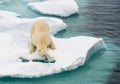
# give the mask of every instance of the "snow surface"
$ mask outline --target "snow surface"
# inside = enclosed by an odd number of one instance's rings
[[[79,9],[77,3],[73,0],[45,0],[47,1],[38,2],[34,2],[28,3],[28,6],[32,9],[44,14],[56,15],[59,16],[66,17],[79,12]]]
[[[29,32],[29,28],[26,28],[26,23],[27,23],[32,19],[19,18],[15,16],[19,16],[18,15],[14,13],[5,12],[6,13],[2,15],[4,12],[4,11],[0,14],[0,51],[0,77],[8,76],[15,77],[29,77],[27,78],[34,77],[39,77],[56,73],[59,73],[63,71],[71,70],[75,69],[80,66],[83,65],[90,56],[99,50],[105,47],[105,44],[103,40],[104,39],[98,38],[83,36],[81,36],[68,38],[64,39],[66,38],[60,39],[62,38],[56,38],[51,36],[55,44],[56,48],[56,50],[48,50],[49,55],[55,58],[56,62],[54,63],[49,63],[35,62],[29,61],[31,62],[20,62],[20,60],[18,59],[20,56],[24,56],[28,57],[29,55],[29,59],[37,58],[38,57],[37,53],[35,53],[32,55],[28,54],[29,49],[27,44],[30,38]],[[53,34],[58,31],[63,24],[65,25],[62,20],[54,18],[55,19],[47,18],[43,18],[47,20],[51,26],[51,30],[55,32],[52,32]],[[52,28],[53,25],[57,26],[54,29],[54,31]],[[4,21],[3,24],[1,22]]]
[[[0,28],[3,27],[5,27],[7,29],[12,29],[10,28],[14,29],[12,28],[15,27],[13,28],[18,27],[24,30],[27,29],[28,29],[29,32],[29,28],[32,21],[38,19],[43,19],[49,24],[50,28],[52,34],[55,34],[59,31],[65,29],[67,25],[63,22],[64,21],[58,18],[46,17],[29,18],[20,18],[16,16],[20,16],[21,15],[13,12],[11,12],[0,10]]]
[[[87,58],[100,49],[105,47],[104,41],[102,39],[98,38],[83,36],[75,37],[64,39],[57,38],[53,37],[52,38],[55,43],[56,47],[56,50],[48,50],[48,54],[53,57],[55,58],[56,62],[54,63],[49,63],[35,62],[29,61],[31,62],[21,62],[17,59],[22,55],[26,56],[30,59],[36,58],[38,57],[37,53],[33,54],[34,55],[27,54],[28,52],[27,41],[19,41],[18,43],[16,40],[15,42],[16,38],[22,37],[24,39],[26,38],[23,36],[19,36],[19,37],[15,35],[15,36],[9,33],[0,33],[0,39],[4,39],[0,41],[0,50],[2,50],[2,52],[0,52],[0,57],[1,55],[0,62],[0,77],[8,76],[17,77],[38,77],[48,75],[55,73],[59,73],[63,71],[71,70],[75,69],[80,66],[84,64]],[[19,33],[18,31],[17,33]]]

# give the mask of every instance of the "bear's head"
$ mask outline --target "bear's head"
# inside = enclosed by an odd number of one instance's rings
[[[38,54],[45,57],[47,59],[48,54],[47,53],[47,46],[45,45],[38,45],[36,51],[37,49]]]

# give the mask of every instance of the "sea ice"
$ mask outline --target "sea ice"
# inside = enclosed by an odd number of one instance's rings
[[[63,22],[64,21],[58,18],[48,17],[44,17],[30,18],[20,18],[16,16],[20,16],[21,15],[13,12],[12,12],[0,10],[0,26],[1,28],[4,27],[7,29],[13,28],[14,25],[14,29],[16,25],[17,28],[23,27],[21,28],[25,28],[22,30],[27,29],[29,29],[30,24],[33,20],[38,19],[43,19],[49,24],[50,28],[52,34],[55,34],[59,31],[65,29],[67,25]]]
[[[27,39],[23,36],[18,35],[20,36],[19,37],[15,35],[15,36],[9,33],[0,33],[0,39],[7,38],[5,39],[0,41],[0,50],[2,50],[2,52],[0,52],[0,57],[1,55],[0,62],[0,77],[8,76],[17,77],[39,77],[56,73],[59,73],[63,71],[71,70],[75,69],[80,66],[84,64],[86,61],[88,57],[89,57],[96,52],[101,49],[105,47],[105,44],[103,40],[104,39],[91,37],[86,36],[82,36],[74,37],[63,39],[52,37],[53,41],[54,41],[56,46],[56,50],[48,50],[48,54],[52,57],[54,57],[56,61],[55,63],[49,63],[35,62],[29,61],[31,62],[20,62],[18,59],[19,57],[23,55],[27,57],[29,58],[27,59],[36,59],[39,57],[36,53],[32,55],[25,53],[28,53],[27,41],[19,42],[16,41],[16,38],[22,37],[23,39]],[[19,33],[18,31],[17,33]]]
[[[44,14],[56,15],[59,16],[66,17],[79,12],[79,9],[77,3],[73,0],[49,0],[45,1],[39,2],[34,2],[28,3],[28,6],[32,9]]]
[[[29,51],[28,45],[27,45],[30,38],[29,32],[29,28],[26,28],[26,22],[28,27],[29,23],[28,25],[29,20],[31,23],[31,19],[19,18],[15,16],[19,16],[18,15],[14,13],[5,12],[5,15],[4,13],[0,11],[0,30],[5,30],[0,32],[0,51],[0,77],[10,76],[13,77],[29,77],[27,78],[34,77],[38,77],[52,74],[57,73],[59,73],[63,71],[71,70],[75,69],[80,66],[83,65],[90,56],[99,50],[105,47],[105,43],[104,43],[103,39],[86,36],[80,36],[68,38],[56,38],[52,36],[51,37],[53,40],[55,44],[56,48],[56,50],[48,50],[48,54],[52,57],[54,57],[56,61],[55,63],[49,63],[35,62],[29,61],[31,62],[20,62],[18,59],[19,57],[23,55],[27,57],[29,59],[31,59],[39,57],[35,52],[33,55],[27,54]],[[60,27],[65,27],[65,22],[64,24],[62,20],[56,18],[41,17],[44,19],[48,22],[51,26],[52,34],[55,34],[58,30],[62,29],[64,29]],[[5,29],[8,27],[8,30]],[[54,28],[53,30],[52,28],[53,26]],[[34,20],[33,18],[32,21]]]

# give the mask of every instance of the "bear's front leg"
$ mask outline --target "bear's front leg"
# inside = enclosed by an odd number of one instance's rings
[[[52,38],[49,46],[52,50],[55,50],[56,48],[54,42],[52,40]]]
[[[29,52],[31,55],[34,51],[35,52],[36,47],[33,45],[31,41],[30,40],[29,45],[30,49]]]

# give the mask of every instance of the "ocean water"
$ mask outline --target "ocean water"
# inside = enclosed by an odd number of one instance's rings
[[[103,38],[106,43],[107,47],[107,49],[105,50],[101,50],[96,53],[87,61],[85,65],[78,68],[72,71],[63,72],[61,73],[48,76],[46,76],[38,78],[14,78],[8,77],[0,78],[0,84],[34,84],[32,83],[37,84],[120,84],[120,60],[120,33],[120,1],[118,0],[76,0],[80,10],[78,14],[75,14],[65,18],[59,17],[57,18],[60,18],[64,20],[64,21],[68,26],[66,30],[61,31],[57,34],[55,36],[60,38],[64,38],[82,35],[86,36],[90,36],[99,37]],[[27,7],[26,2],[23,2],[23,0],[1,0],[0,3],[0,9],[10,11],[16,12],[22,15],[19,17],[25,17],[29,18],[41,16],[50,16],[48,15],[41,14],[35,11],[34,11]],[[51,16],[54,17],[58,17],[56,16]],[[42,1],[44,0],[40,0]]]

